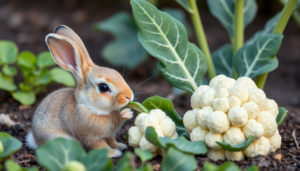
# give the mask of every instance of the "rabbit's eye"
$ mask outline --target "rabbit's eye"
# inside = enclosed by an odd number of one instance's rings
[[[105,92],[109,91],[109,88],[106,84],[102,83],[103,84],[99,84],[99,87],[98,85],[100,92]]]

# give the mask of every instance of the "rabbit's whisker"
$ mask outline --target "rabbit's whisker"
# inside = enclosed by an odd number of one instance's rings
[[[151,77],[147,79],[146,79],[140,83],[136,86],[133,88],[136,88],[142,84],[154,78],[155,77]]]

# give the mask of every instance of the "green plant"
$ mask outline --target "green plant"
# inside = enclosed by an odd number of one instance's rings
[[[207,162],[204,164],[203,171],[230,171],[228,170],[233,171],[241,171],[241,170],[237,165],[232,162],[227,162],[219,166],[214,165],[211,163]],[[244,171],[259,171],[259,168],[255,165],[253,165],[249,167]]]
[[[45,88],[54,81],[55,82],[60,83],[66,86],[75,86],[75,81],[73,77],[69,72],[65,71],[58,67],[48,68],[57,65],[48,51],[42,52],[36,57],[33,53],[28,51],[24,51],[18,54],[18,48],[13,42],[9,41],[0,41],[0,66],[2,66],[2,72],[0,72],[0,89],[7,91],[11,94],[14,99],[18,101],[24,105],[31,105],[35,102],[36,98],[36,94],[47,89]],[[15,64],[15,61],[23,77],[23,82],[20,82],[18,86],[14,83],[14,77],[17,73],[17,68],[9,65]]]

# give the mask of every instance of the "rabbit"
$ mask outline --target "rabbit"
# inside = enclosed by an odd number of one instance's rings
[[[78,141],[86,149],[96,149],[106,147],[110,149],[109,157],[118,157],[122,155],[121,150],[128,148],[125,144],[116,142],[115,134],[121,126],[123,122],[133,117],[133,113],[130,108],[122,109],[135,98],[133,92],[120,74],[115,70],[108,68],[95,65],[91,59],[83,43],[76,33],[66,26],[60,25],[55,29],[55,33],[47,34],[45,41],[56,63],[62,68],[71,72],[74,76],[77,83],[76,88],[63,88],[48,95],[39,105],[33,117],[32,127],[26,136],[27,145],[34,150],[48,141],[58,137],[62,137]]]

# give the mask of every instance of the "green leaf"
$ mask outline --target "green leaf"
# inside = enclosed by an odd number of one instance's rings
[[[162,171],[192,171],[197,169],[198,167],[197,163],[194,156],[191,154],[187,154],[177,150],[176,149],[171,147],[172,148],[168,149],[166,156],[163,158],[162,165]]]
[[[241,171],[241,170],[235,163],[231,162],[227,162],[219,166],[219,167],[209,162],[207,162],[204,164],[203,171]]]
[[[15,85],[12,77],[3,75],[4,74],[0,73],[0,89],[2,89],[8,91],[15,91],[17,88],[17,86]]]
[[[257,165],[253,165],[249,167],[244,171],[259,171],[259,167]]]
[[[139,148],[135,148],[134,150],[136,155],[139,156],[140,160],[143,162],[147,161],[153,158],[153,155],[150,151],[146,150],[142,150]]]
[[[36,97],[34,93],[35,92],[33,92],[18,91],[14,92],[13,91],[12,96],[13,98],[18,101],[23,105],[31,105],[36,101]]]
[[[184,26],[187,32],[188,36],[190,36],[191,32],[191,28],[189,24],[185,18],[185,15],[183,11],[179,9],[173,8],[163,8],[162,11],[167,13],[174,18],[181,22]]]
[[[234,63],[238,73],[240,77],[245,76],[252,78],[256,77],[257,76],[271,71],[277,68],[278,64],[278,60],[275,56],[280,46],[283,36],[280,34],[275,34],[271,33],[261,37],[258,39],[252,44],[246,45],[239,49],[235,56]]]
[[[7,65],[4,65],[2,68],[3,74],[7,76],[15,76],[17,73],[17,69],[15,67],[11,67]]]
[[[125,106],[131,108],[139,112],[149,113],[149,110],[142,105],[141,103],[137,102],[130,102]]]
[[[41,69],[48,67],[50,67],[56,65],[56,63],[53,58],[50,52],[49,51],[45,51],[43,52],[42,52],[38,55],[37,60],[37,66]]]
[[[213,62],[216,69],[217,75],[223,74],[224,75],[228,77],[233,77],[233,58],[232,60],[233,54],[233,49],[231,45],[230,44],[226,44],[214,52],[212,55]]]
[[[39,164],[44,167],[48,170],[51,171],[55,171],[62,170],[67,163],[71,161],[80,159],[81,157],[85,155],[85,151],[77,141],[67,139],[63,138],[56,138],[56,139],[46,142],[43,146],[36,150],[36,154],[37,158]]]
[[[19,139],[14,138],[9,134],[8,133],[0,132],[0,141],[2,142],[4,150],[3,153],[0,154],[0,160],[9,156],[12,155],[12,154],[20,149],[21,149],[22,145],[21,141],[17,140]]]
[[[129,139],[128,131],[125,136],[126,140],[130,140]]]
[[[0,64],[11,64],[15,62],[17,58],[18,48],[14,42],[10,41],[6,41],[0,40]]]
[[[235,13],[234,15],[235,7],[235,0],[206,0],[207,3],[210,11],[214,17],[215,16],[218,19],[224,28],[225,28],[229,35],[231,40],[233,40],[234,32],[234,27]],[[255,0],[244,0],[244,10],[243,8],[244,14],[244,27],[245,27],[252,22],[256,15],[257,11],[257,4]]]
[[[20,83],[19,84],[20,90],[21,90],[25,92],[31,91],[31,88],[33,88],[29,86],[22,82]]]
[[[283,107],[279,107],[279,109],[278,107],[279,113],[276,119],[277,125],[280,126],[284,120],[287,115],[289,111],[287,110]]]
[[[123,155],[123,156],[117,163],[117,165],[115,169],[115,171],[132,171],[134,170],[134,166],[133,165],[135,161],[134,162],[134,157],[132,153],[128,151]]]
[[[148,2],[143,0],[131,0],[131,3],[133,10],[134,17],[138,27],[138,37],[140,42],[147,51],[153,56],[159,60],[158,67],[165,79],[175,87],[192,92],[194,92],[201,84],[202,79],[207,69],[206,62],[203,54],[198,47],[193,44],[188,42],[187,33],[182,23],[172,17],[168,14],[159,10]]]
[[[201,141],[197,141],[193,142],[189,141],[185,138],[184,137],[180,137],[176,139],[172,140],[172,139],[166,136],[164,137],[158,137],[153,127],[147,127],[145,134],[146,139],[151,143],[158,147],[165,149],[168,149],[169,147],[173,147],[182,152],[192,154],[204,154],[207,152],[207,148],[205,144]]]
[[[188,0],[176,0],[176,2],[182,6],[185,10],[192,14],[193,12],[194,14],[194,12],[190,6],[188,2]]]
[[[52,80],[52,76],[50,71],[49,70],[46,70],[42,71],[37,77],[37,81],[36,79],[35,85],[46,85],[50,84]]]
[[[178,136],[186,135],[187,131],[183,123],[183,119],[177,112],[174,108],[173,103],[171,100],[158,96],[154,96],[146,99],[142,104],[142,105],[150,111],[154,109],[160,109],[166,113],[166,115],[170,117],[175,123],[176,127],[176,131],[178,134]]]
[[[24,68],[30,69],[34,69],[35,71],[36,57],[32,52],[28,51],[24,51],[22,52],[18,55],[17,64],[19,66],[26,67]]]
[[[228,143],[224,142],[217,142],[216,140],[216,143],[225,149],[231,151],[242,151],[246,149],[247,147],[251,145],[251,144],[254,140],[254,135],[253,137],[252,135],[248,137],[246,141],[237,145],[232,145]]]
[[[7,160],[5,163],[5,167],[7,171],[22,171],[22,169],[20,165],[15,162],[11,160]]]
[[[217,171],[218,170],[218,166],[215,165],[209,162],[205,162],[203,167],[203,171]]]
[[[111,158],[108,157],[109,153],[109,150],[106,148],[102,149],[99,149],[90,151],[86,156],[82,156],[79,160],[81,162],[86,166],[87,171],[97,171],[104,170],[112,161],[111,162]],[[111,169],[112,171],[112,168]]]
[[[116,14],[101,22],[96,24],[94,28],[99,31],[106,31],[112,33],[115,38],[114,40],[106,45],[101,53],[101,54],[106,61],[112,65],[117,66],[125,66],[131,69],[142,63],[148,59],[148,53],[144,50],[142,46],[138,41],[137,32],[137,28],[132,17],[129,13],[125,12],[120,12]]]
[[[143,165],[138,169],[135,170],[137,171],[153,171],[153,166],[149,163],[148,162],[145,166]]]
[[[62,69],[58,67],[54,67],[56,68],[51,69],[51,72],[50,70],[52,77],[52,79],[56,82],[64,85],[70,87],[74,87],[76,83],[75,82],[74,78],[71,73]]]

